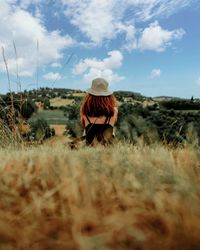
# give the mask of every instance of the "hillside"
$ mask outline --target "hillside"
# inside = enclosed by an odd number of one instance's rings
[[[200,120],[199,103],[194,100],[169,100],[158,102],[131,92],[123,92],[115,93],[117,99],[120,104],[116,135],[116,144],[108,147],[99,146],[95,148],[81,146],[76,150],[71,150],[68,145],[69,141],[81,134],[83,129],[80,123],[79,111],[82,98],[85,93],[72,91],[65,93],[61,90],[58,95],[51,90],[45,89],[45,93],[30,93],[23,111],[29,113],[30,107],[33,112],[28,120],[32,130],[26,134],[31,137],[18,138],[14,132],[5,126],[5,120],[0,119],[0,131],[1,139],[0,144],[1,172],[0,179],[1,183],[0,194],[0,249],[19,250],[27,249],[40,250],[94,250],[132,250],[136,249],[141,250],[196,250],[200,249],[199,225],[200,213],[200,157],[199,153],[200,133],[199,124]],[[39,109],[35,112],[35,104],[40,104]]]
[[[192,98],[190,99],[184,99],[168,97],[161,97],[153,98],[144,96],[139,93],[121,90],[113,93],[117,100],[118,108],[117,137],[122,141],[125,139],[134,143],[141,137],[148,143],[157,141],[169,144],[180,145],[180,144],[191,143],[195,140],[195,144],[200,144],[200,131],[199,127],[200,117],[200,100]],[[31,128],[31,132],[24,135],[29,140],[42,140],[50,137],[56,135],[56,126],[60,125],[65,126],[64,134],[76,137],[82,135],[83,129],[80,123],[80,107],[83,97],[86,93],[80,90],[66,89],[41,88],[36,90],[24,91],[23,93],[13,94],[13,98],[16,106],[20,109],[19,101],[21,97],[29,103],[29,109],[25,104],[25,111],[30,118],[25,122],[28,122]],[[0,103],[0,108],[5,109],[5,103],[9,103],[10,95],[5,95]],[[3,111],[0,115],[3,121],[7,113]]]

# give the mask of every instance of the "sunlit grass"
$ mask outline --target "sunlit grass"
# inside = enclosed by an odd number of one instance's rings
[[[173,249],[200,249],[200,239],[199,235],[200,227],[200,155],[198,151],[192,148],[169,149],[160,145],[145,146],[141,143],[136,146],[120,143],[110,147],[84,148],[72,151],[61,143],[52,147],[42,146],[19,149],[0,149],[0,162],[0,249],[83,249],[87,250],[94,249]]]
[[[55,98],[50,99],[50,102],[51,106],[55,107],[59,107],[68,105],[72,104],[73,100],[74,99],[64,99],[59,97],[55,97]]]

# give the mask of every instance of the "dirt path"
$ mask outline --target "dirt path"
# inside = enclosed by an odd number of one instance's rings
[[[69,140],[68,136],[65,136],[64,133],[65,129],[65,125],[50,125],[50,127],[55,129],[55,136],[52,137],[45,141],[45,144],[50,145],[60,144],[64,144],[68,142]]]
[[[63,136],[65,129],[65,125],[50,125],[50,127],[55,129],[55,132],[56,136],[61,137]]]

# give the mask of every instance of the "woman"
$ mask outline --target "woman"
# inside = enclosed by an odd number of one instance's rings
[[[113,142],[114,134],[114,126],[117,120],[117,115],[118,111],[116,105],[116,100],[108,88],[108,83],[105,79],[101,78],[97,78],[92,81],[92,87],[87,90],[87,94],[84,99],[81,107],[80,114],[82,126],[84,127],[84,134],[86,138],[86,145],[95,145],[96,143],[100,143],[104,145],[109,144]]]

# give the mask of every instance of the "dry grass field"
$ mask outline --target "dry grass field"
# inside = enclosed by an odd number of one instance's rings
[[[75,97],[82,97],[86,95],[86,93],[82,92],[84,93],[73,93],[72,95]]]
[[[200,250],[200,155],[198,150],[193,148],[186,148],[170,149],[159,145],[145,146],[141,143],[136,146],[120,143],[110,147],[84,148],[72,151],[64,145],[59,143],[54,146],[43,145],[34,147],[16,149],[12,148],[0,149],[0,249],[5,250],[110,250],[169,250]]]
[[[59,97],[55,97],[55,98],[50,99],[50,102],[51,106],[55,107],[59,107],[72,104],[73,100],[74,99],[63,99]]]

